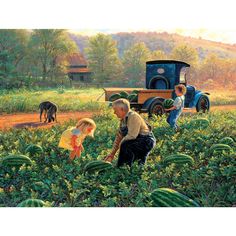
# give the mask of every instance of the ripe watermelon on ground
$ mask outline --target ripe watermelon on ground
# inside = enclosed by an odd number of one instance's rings
[[[174,100],[172,99],[165,99],[163,103],[164,108],[167,109],[171,108],[173,106],[174,102]]]
[[[44,207],[46,205],[45,202],[39,199],[29,199],[25,200],[18,204],[17,207]]]
[[[106,170],[113,168],[112,164],[109,162],[104,161],[100,160],[94,160],[96,161],[92,161],[86,164],[84,168],[84,171],[89,173],[98,172]]]
[[[168,188],[158,188],[151,193],[151,198],[153,201],[153,206],[158,207],[199,207],[199,204],[193,200],[186,196],[172,189]]]
[[[164,158],[163,159],[162,161],[164,165],[169,165],[173,163],[178,166],[181,166],[185,164],[190,164],[190,165],[194,164],[194,160],[191,156],[184,154],[173,154],[171,155],[170,155]]]
[[[24,164],[27,165],[31,165],[32,163],[31,159],[28,156],[24,155],[14,154],[12,154],[2,158],[1,161],[1,165],[11,167],[18,167]]]
[[[39,145],[33,144],[29,144],[26,148],[25,152],[28,153],[32,156],[36,154],[44,153],[43,152],[43,148]]]
[[[223,138],[218,142],[222,144],[233,145],[234,144],[234,140],[230,137],[225,137]]]
[[[211,146],[210,151],[212,154],[220,154],[224,152],[229,153],[233,150],[232,149],[229,145],[225,144],[215,144]]]

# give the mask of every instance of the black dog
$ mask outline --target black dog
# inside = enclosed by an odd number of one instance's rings
[[[42,120],[42,115],[44,111],[44,115],[45,121],[43,122],[46,122],[48,121],[49,124],[51,121],[56,121],[57,123],[56,115],[57,109],[58,111],[56,104],[53,103],[49,101],[45,101],[45,102],[40,103],[39,107],[40,111],[40,123]]]

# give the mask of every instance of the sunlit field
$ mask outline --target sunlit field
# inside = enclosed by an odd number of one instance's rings
[[[10,91],[2,90],[0,92],[0,97],[1,101],[0,106],[0,112],[3,113],[31,112],[37,112],[39,104],[43,101],[49,100],[57,104],[59,108],[59,111],[98,111],[101,107],[105,105],[104,101],[103,88],[90,88],[70,89],[66,89],[60,88],[58,89],[32,90],[23,89]],[[205,90],[210,92],[210,99],[212,105],[236,105],[236,93],[231,90],[217,91]]]
[[[102,101],[104,102],[104,97],[97,101],[97,100],[101,94],[102,96],[103,90],[101,89],[88,88],[84,89],[65,89],[62,88],[58,89],[48,89],[35,91],[33,90],[30,91],[25,89],[8,91],[0,91],[0,97],[1,101],[0,108],[0,112],[6,113],[25,112],[34,112],[38,111],[39,104],[44,101],[48,100],[57,104],[59,108],[59,111],[98,111],[103,104]]]

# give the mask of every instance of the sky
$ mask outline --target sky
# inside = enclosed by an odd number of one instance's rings
[[[104,33],[125,31],[129,32],[138,31],[176,32],[180,34],[196,37],[200,37],[208,39],[232,44],[236,43],[236,23],[235,4],[233,0],[197,0],[137,0],[82,0],[70,0],[64,1],[42,0],[38,1],[20,0],[9,0],[1,3],[0,28],[55,28],[78,29],[84,34],[94,34],[94,32],[106,32]]]

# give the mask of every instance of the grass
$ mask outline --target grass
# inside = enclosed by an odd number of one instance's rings
[[[236,105],[236,95],[235,90],[206,90],[210,93],[210,98],[212,106],[213,105]]]
[[[87,88],[85,89],[53,89],[34,91],[35,90],[29,91],[23,89],[19,90],[10,91],[8,92],[4,91],[0,92],[0,100],[1,98],[0,111],[2,113],[29,112],[34,112],[38,111],[39,104],[43,101],[49,100],[57,104],[60,111],[96,111],[101,109],[106,103],[101,102],[105,100],[102,97],[98,102],[97,99],[103,92],[102,89]]]
[[[93,88],[71,89],[57,88],[59,89],[39,89],[41,90],[34,89],[28,90],[24,89],[16,90],[0,90],[0,113],[6,113],[29,112],[37,112],[39,104],[43,101],[49,100],[57,104],[60,111],[64,112],[69,111],[97,111],[106,105],[104,95],[100,97],[99,101],[96,101],[103,92],[102,88]],[[224,90],[211,90],[213,91],[206,90],[211,93],[210,100],[212,105],[236,105],[236,95],[235,91]]]

